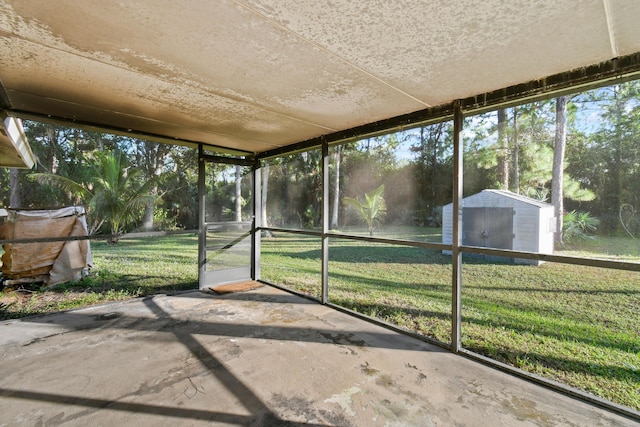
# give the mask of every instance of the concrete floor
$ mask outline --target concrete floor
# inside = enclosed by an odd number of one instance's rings
[[[220,296],[194,292],[173,296],[160,296],[0,324],[0,425],[157,426],[161,425],[336,426],[629,426],[637,423],[413,339],[267,286],[251,291]]]

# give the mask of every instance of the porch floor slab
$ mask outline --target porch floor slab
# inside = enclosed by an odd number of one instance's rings
[[[195,291],[172,296],[163,295],[50,315],[0,323],[0,425],[114,425],[158,426],[162,425],[337,426],[637,426],[636,422],[417,340],[268,286],[246,292],[215,295]]]

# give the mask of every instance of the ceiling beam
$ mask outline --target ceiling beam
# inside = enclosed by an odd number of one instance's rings
[[[72,127],[91,131],[111,133],[117,135],[165,144],[185,146],[192,148],[197,148],[200,144],[204,145],[207,149],[218,152],[238,156],[253,156],[254,153],[241,150],[233,149],[202,142],[170,137],[158,134],[151,133],[120,128],[115,126],[110,126],[61,117],[57,117],[53,115],[47,115],[14,109],[8,109],[12,115],[23,119],[64,126]]]

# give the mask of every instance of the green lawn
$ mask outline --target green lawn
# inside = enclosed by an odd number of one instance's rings
[[[169,293],[189,289],[197,289],[197,267],[198,241],[196,235],[177,235],[143,240],[123,239],[116,245],[109,245],[103,241],[92,241],[91,246],[94,263],[91,275],[81,280],[60,285],[50,290],[28,286],[30,290],[0,292],[0,320],[47,313],[111,301],[121,300],[158,293]]]
[[[547,263],[539,267],[485,261],[477,258],[465,258],[463,269],[462,313],[462,340],[465,348],[547,378],[559,381],[640,411],[640,273]],[[450,343],[451,315],[451,257],[433,250],[330,238],[329,301],[446,343]],[[167,293],[197,288],[197,236],[178,235],[144,240],[121,240],[115,247],[102,242],[92,242],[95,266],[90,277],[51,290],[35,289],[31,292],[0,291],[0,318],[5,319],[49,312],[156,293]],[[321,291],[320,238],[276,232],[275,237],[262,240],[262,278],[318,298]],[[640,260],[635,242],[624,239],[605,239],[567,248],[564,253],[578,253],[611,258],[617,253],[626,260]]]

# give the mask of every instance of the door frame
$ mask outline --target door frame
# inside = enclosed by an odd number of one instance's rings
[[[220,271],[219,281],[214,281],[208,280],[206,266],[207,268],[207,231],[210,224],[206,222],[206,163],[214,163],[250,167],[252,171],[251,176],[255,181],[255,160],[252,158],[247,158],[229,157],[206,154],[202,143],[198,145],[198,216],[199,220],[198,235],[198,285],[199,289],[204,289],[212,286],[253,279],[255,276],[254,256],[255,252],[255,237],[256,230],[255,215],[252,215],[250,230],[248,237],[251,243],[250,255],[247,267],[238,270],[225,275],[224,269]],[[251,187],[252,193],[250,199],[253,206],[252,211],[254,214],[256,201],[255,194],[255,182]],[[233,221],[229,221],[228,224],[239,224]],[[232,245],[240,241],[231,242]],[[245,221],[240,224],[246,224]]]

